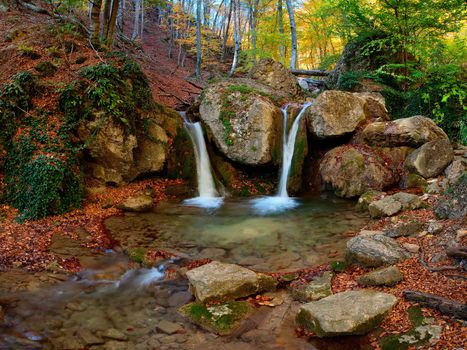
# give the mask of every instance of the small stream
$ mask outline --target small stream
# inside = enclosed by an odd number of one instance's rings
[[[192,300],[187,281],[179,271],[182,262],[189,258],[209,258],[240,264],[259,271],[292,270],[342,258],[346,239],[345,233],[362,227],[367,219],[354,212],[354,203],[334,198],[311,198],[299,198],[300,206],[285,213],[265,216],[252,211],[251,200],[226,200],[218,210],[212,211],[186,206],[178,202],[161,202],[152,213],[126,215],[107,219],[105,224],[124,249],[141,248],[159,248],[179,253],[183,258],[165,261],[150,269],[136,268],[124,254],[112,252],[95,256],[92,269],[82,271],[67,281],[29,292],[9,294],[0,291],[0,299],[9,301],[6,308],[6,326],[0,329],[0,349],[196,349],[200,347],[208,349],[364,349],[361,338],[354,338],[307,341],[294,335],[294,317],[299,304],[292,301],[286,290],[279,290],[274,296],[283,300],[283,304],[275,308],[261,307],[239,332],[230,337],[219,337],[200,329],[183,318],[177,311],[180,306]],[[177,325],[175,332],[162,325],[165,321]],[[176,273],[165,274],[169,270]]]

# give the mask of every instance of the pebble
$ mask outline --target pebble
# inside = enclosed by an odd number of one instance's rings
[[[85,328],[82,328],[77,331],[77,335],[84,343],[87,346],[102,344],[105,342],[100,338],[94,335],[90,330]]]
[[[105,338],[122,341],[124,341],[128,340],[128,338],[125,334],[114,328],[110,328],[103,332],[102,336]]]
[[[161,320],[156,326],[157,327],[155,328],[164,333],[171,335],[182,329],[182,328],[179,324],[165,320]]]
[[[460,229],[456,231],[456,237],[457,241],[459,241],[463,239],[463,238],[467,236],[467,229]]]
[[[407,243],[403,243],[402,246],[408,251],[415,254],[416,253],[418,253],[420,249],[420,246],[416,244]]]
[[[84,311],[86,308],[86,306],[82,303],[68,302],[65,307],[70,310],[73,311]]]

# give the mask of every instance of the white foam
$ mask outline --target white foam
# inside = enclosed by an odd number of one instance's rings
[[[296,208],[300,204],[298,200],[294,198],[289,197],[275,196],[267,196],[254,199],[251,201],[253,209],[257,214],[262,215],[267,215],[280,213],[289,210]]]

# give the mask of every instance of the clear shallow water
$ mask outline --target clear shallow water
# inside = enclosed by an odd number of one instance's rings
[[[366,349],[364,338],[316,339],[309,341],[294,336],[294,318],[300,303],[292,302],[286,290],[277,292],[284,300],[283,304],[274,308],[263,307],[257,310],[244,329],[233,337],[218,337],[200,329],[183,318],[177,311],[180,306],[192,300],[187,281],[178,271],[183,260],[167,261],[151,269],[135,269],[123,254],[109,253],[94,257],[93,268],[81,272],[64,282],[25,293],[5,293],[0,284],[0,302],[6,314],[4,326],[0,325],[0,349],[159,349],[217,349],[221,350],[288,349],[332,350]],[[298,268],[338,259],[342,253],[346,239],[344,233],[361,227],[366,220],[353,212],[354,203],[335,199],[306,198],[298,200],[299,206],[294,209],[273,215],[260,215],[253,211],[250,200],[228,201],[217,210],[206,210],[185,206],[181,203],[161,203],[154,213],[132,214],[107,219],[106,225],[124,247],[147,247],[173,249],[194,258],[208,257],[241,264],[259,270],[267,271]],[[169,335],[160,329],[159,324],[164,321],[177,323],[181,331]],[[117,330],[126,340],[117,340],[106,337],[107,329]],[[164,277],[166,271],[171,271],[170,278]]]
[[[318,198],[305,198],[299,199],[275,197],[260,197],[253,200],[227,200],[216,211],[187,207],[178,203],[165,202],[158,205],[153,213],[133,214],[109,218],[105,223],[115,239],[121,242],[122,246],[131,248],[144,246],[148,248],[171,249],[187,254],[192,258],[210,258],[245,265],[263,271],[268,271],[307,266],[339,258],[343,253],[346,232],[361,228],[366,223],[366,218],[354,213],[354,202],[333,198],[324,199]],[[270,210],[261,211],[265,206],[282,209],[272,214]],[[286,211],[281,205],[289,206]],[[289,200],[293,200],[291,207]]]

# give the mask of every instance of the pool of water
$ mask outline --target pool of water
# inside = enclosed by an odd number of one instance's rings
[[[226,200],[218,210],[207,210],[186,206],[180,203],[172,202],[160,203],[153,212],[142,214],[128,214],[107,219],[105,224],[114,238],[127,248],[142,247],[164,249],[172,249],[188,255],[192,258],[209,258],[249,266],[260,271],[268,271],[298,268],[342,258],[347,233],[361,228],[368,219],[354,211],[354,202],[333,198],[311,198],[296,199],[297,206],[290,210],[269,215],[264,215],[256,209],[257,199],[239,200]]]
[[[283,302],[273,309],[265,306],[258,309],[242,328],[229,337],[220,337],[202,330],[182,317],[178,311],[179,307],[192,300],[187,281],[180,269],[185,259],[181,258],[161,262],[151,269],[138,268],[122,253],[108,252],[92,257],[92,268],[82,271],[69,279],[46,287],[40,285],[32,291],[8,293],[0,289],[0,304],[4,306],[5,322],[0,327],[0,349],[156,349],[160,350],[181,349],[250,350],[258,349],[293,350],[297,349],[324,350],[367,349],[367,339],[362,337],[318,340],[296,338],[294,318],[300,303],[292,301],[287,290],[280,290],[272,296]],[[187,206],[180,202],[161,202],[153,212],[142,214],[128,214],[106,220],[106,226],[123,247],[129,249],[138,247],[166,249],[177,251],[183,256],[193,258],[209,258],[241,264],[260,271],[290,270],[338,259],[342,256],[347,232],[361,228],[365,224],[366,218],[354,212],[354,203],[333,198],[302,198],[295,209],[274,215],[262,215],[252,209],[252,200],[226,200],[218,210],[204,210]],[[175,325],[176,331],[169,330]]]

